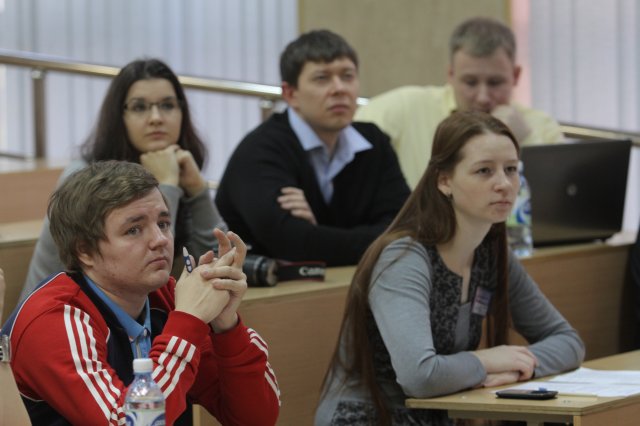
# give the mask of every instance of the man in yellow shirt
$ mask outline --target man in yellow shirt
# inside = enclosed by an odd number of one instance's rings
[[[512,93],[521,73],[521,67],[515,63],[516,48],[514,35],[506,25],[490,18],[471,18],[458,26],[450,37],[450,61],[448,73],[448,84],[441,86],[407,86],[398,88],[372,98],[368,104],[358,109],[354,120],[374,122],[388,134],[399,158],[402,170],[410,186],[414,188],[427,166],[430,157],[432,141],[437,125],[453,111],[473,109],[491,113],[509,126],[521,145],[553,143],[563,139],[559,124],[546,113],[511,102]]]

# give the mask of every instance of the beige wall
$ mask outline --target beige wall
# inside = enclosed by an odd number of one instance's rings
[[[449,35],[457,23],[468,17],[479,15],[494,17],[509,23],[509,0],[299,0],[300,32],[321,28],[327,28],[344,36],[357,51],[360,59],[361,83],[360,96],[369,97],[397,86],[409,84],[441,84],[445,82],[448,59],[447,47]]]

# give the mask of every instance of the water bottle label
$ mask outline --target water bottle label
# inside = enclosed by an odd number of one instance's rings
[[[531,232],[532,219],[531,212],[531,194],[526,180],[522,174],[522,170],[520,168],[520,181],[521,185],[514,204],[512,212],[507,221],[507,235],[509,244],[515,255],[519,257],[530,256],[533,252],[533,248]]]
[[[132,410],[126,412],[126,426],[165,426],[165,412],[161,409],[159,410]]]
[[[515,212],[516,216],[516,223],[524,225],[531,225],[531,205],[529,199],[524,199],[517,207]]]

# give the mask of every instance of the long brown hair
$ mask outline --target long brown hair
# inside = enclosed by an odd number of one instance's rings
[[[452,173],[455,167],[461,160],[461,150],[469,140],[478,135],[489,133],[509,136],[519,153],[519,146],[514,136],[502,122],[486,113],[466,111],[453,113],[438,126],[434,137],[431,159],[423,176],[388,229],[373,242],[364,254],[357,267],[349,290],[339,338],[323,383],[324,392],[338,365],[343,368],[347,377],[358,377],[370,393],[377,412],[379,424],[390,424],[390,414],[381,391],[376,383],[371,346],[367,332],[367,315],[370,309],[368,298],[371,283],[377,278],[372,276],[372,272],[383,249],[394,240],[407,236],[420,243],[430,245],[446,243],[452,239],[456,231],[457,224],[452,204],[438,188],[438,177],[443,173]],[[497,276],[498,281],[493,303],[486,322],[487,343],[492,346],[506,343],[509,317],[507,291],[507,250],[505,223],[498,223],[493,225],[486,237],[496,258],[498,271]],[[340,340],[346,345],[347,360],[340,356]]]
[[[170,82],[176,94],[182,113],[180,136],[177,143],[181,148],[190,152],[201,170],[206,160],[207,151],[205,146],[192,123],[188,102],[183,88],[176,75],[168,65],[158,59],[146,58],[133,61],[124,66],[110,84],[101,107],[98,120],[93,130],[81,147],[82,158],[87,162],[111,160],[121,160],[139,163],[140,153],[133,145],[129,139],[123,117],[125,100],[131,86],[138,81],[152,79],[164,79]]]

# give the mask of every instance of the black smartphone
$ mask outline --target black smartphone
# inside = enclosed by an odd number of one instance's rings
[[[496,395],[501,398],[521,399],[525,399],[542,400],[552,399],[556,397],[558,393],[557,391],[542,389],[535,390],[517,389],[504,389],[506,390],[497,391]]]

